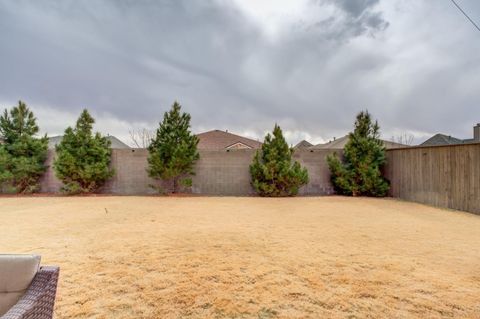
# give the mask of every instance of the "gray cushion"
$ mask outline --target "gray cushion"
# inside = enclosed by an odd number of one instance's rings
[[[6,313],[10,308],[14,306],[25,292],[36,274],[39,268],[41,257],[36,255],[18,255],[0,254],[0,316]]]

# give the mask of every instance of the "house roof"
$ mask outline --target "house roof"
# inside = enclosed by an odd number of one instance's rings
[[[129,146],[114,136],[108,135],[107,138],[111,143],[111,148],[114,149],[125,149],[130,148]],[[64,136],[54,136],[48,138],[48,148],[51,149],[55,148],[56,145],[60,143],[63,137]]]
[[[327,143],[314,145],[315,146],[310,147],[310,149],[343,149],[345,145],[348,141],[348,135],[347,135],[340,138],[332,140]]]
[[[313,146],[314,145],[309,142],[305,140],[302,140],[293,147],[295,149],[306,149]]]
[[[419,145],[424,146],[431,146],[444,145],[461,144],[470,143],[474,141],[475,140],[471,139],[464,140],[438,133],[431,137],[421,144]]]
[[[230,133],[227,131],[215,130],[210,131],[198,134],[196,135],[199,139],[198,149],[217,150],[233,148],[246,148],[257,149],[261,148],[262,144],[261,142],[248,138],[234,134]]]
[[[349,139],[349,135],[346,135],[342,137],[329,142],[328,143],[320,144],[311,147],[308,149],[343,149],[347,143]],[[407,145],[385,140],[382,140],[384,144],[387,149],[391,149],[398,148],[407,147]]]

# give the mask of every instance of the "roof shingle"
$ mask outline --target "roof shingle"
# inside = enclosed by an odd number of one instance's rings
[[[344,149],[344,148],[347,143],[349,139],[349,135],[346,135],[342,137],[329,142],[324,144],[320,144],[310,147],[310,149]],[[398,148],[407,147],[407,145],[385,140],[382,140],[386,149],[391,149]]]
[[[227,132],[229,131],[212,130],[204,133],[196,134],[199,139],[198,149],[214,150],[218,150],[234,148],[242,148],[257,149],[261,148],[262,144],[261,142],[234,134]]]
[[[432,146],[445,145],[464,144],[469,142],[468,140],[464,140],[438,133],[431,137],[421,144],[419,145],[424,146]]]

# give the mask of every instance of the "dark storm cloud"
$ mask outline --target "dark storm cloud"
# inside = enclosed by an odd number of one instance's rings
[[[336,4],[346,12],[354,17],[360,17],[364,12],[369,11],[375,6],[379,3],[379,0],[358,0],[354,1],[348,0],[336,0],[334,1],[330,1],[335,4]]]
[[[24,99],[33,107],[47,107],[53,112],[78,114],[81,108],[87,107],[100,116],[112,117],[122,123],[139,122],[155,125],[172,102],[177,98],[192,115],[194,127],[198,129],[220,128],[260,135],[278,121],[290,135],[291,143],[301,137],[329,138],[343,134],[350,129],[356,112],[368,107],[380,120],[387,135],[410,130],[417,134],[441,131],[468,137],[472,121],[480,121],[477,104],[479,76],[478,51],[480,41],[468,42],[474,35],[461,17],[446,4],[434,6],[413,1],[345,0],[311,0],[306,9],[312,15],[285,26],[274,37],[265,33],[261,26],[231,1],[210,0],[200,1],[13,1],[0,1],[0,103]],[[429,12],[429,21],[422,20],[425,12]],[[467,8],[480,15],[473,4]],[[46,126],[45,131],[56,130]],[[104,131],[115,130],[107,126]]]
[[[10,2],[3,6],[1,23],[3,31],[12,45],[2,49],[2,69],[15,76],[15,80],[5,81],[1,93],[31,98],[41,103],[51,104],[61,107],[78,107],[87,106],[122,116],[146,118],[152,115],[152,107],[162,107],[176,98],[182,99],[182,90],[188,91],[190,86],[200,83],[220,83],[228,89],[229,83],[220,70],[240,56],[243,50],[248,50],[250,39],[246,37],[249,30],[238,20],[238,14],[225,8],[209,5],[188,6],[181,1],[140,3],[114,2],[54,1],[48,2],[24,2],[20,5]],[[241,50],[231,50],[234,45]]]
[[[316,24],[323,30],[327,29],[333,33],[334,37],[329,37],[340,41],[342,35],[345,37],[349,38],[353,36],[359,36],[368,32],[371,36],[376,32],[381,31],[387,28],[389,23],[384,19],[382,13],[377,10],[377,6],[380,0],[359,0],[355,1],[347,0],[317,0],[312,3],[320,6],[331,5],[337,8],[340,12],[340,14],[336,14]]]

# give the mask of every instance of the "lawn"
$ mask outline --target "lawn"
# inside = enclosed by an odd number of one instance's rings
[[[15,198],[1,197],[0,202],[0,252],[37,253],[43,255],[43,264],[54,264],[62,267],[56,309],[57,318],[296,318],[429,317],[479,317],[480,310],[480,216],[387,199],[327,197],[285,198],[280,199],[217,197],[41,197]]]

